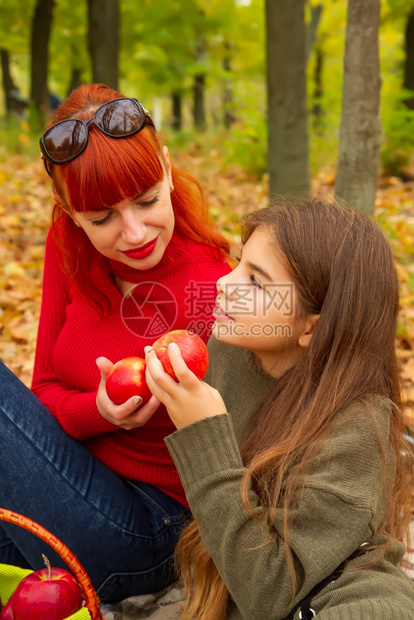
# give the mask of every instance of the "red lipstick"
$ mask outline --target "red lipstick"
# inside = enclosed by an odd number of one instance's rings
[[[213,316],[216,318],[229,321],[234,321],[234,319],[225,313],[220,306],[216,306],[212,311]]]
[[[144,245],[137,248],[134,248],[130,250],[125,251],[121,252],[128,257],[134,259],[141,259],[145,258],[151,254],[154,250],[156,246],[158,241],[158,236],[156,238]]]

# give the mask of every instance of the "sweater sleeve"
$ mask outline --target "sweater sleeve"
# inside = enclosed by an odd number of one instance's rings
[[[81,392],[77,390],[70,389],[61,382],[56,374],[53,361],[55,345],[66,319],[66,308],[71,302],[69,290],[69,284],[61,268],[56,246],[49,231],[46,247],[41,310],[38,333],[32,385],[32,391],[47,408],[69,435],[79,440],[83,440],[100,434],[116,430],[114,426],[107,422],[100,414],[96,406],[96,392]]]
[[[264,529],[260,520],[254,519],[246,512],[241,499],[241,484],[245,472],[229,414],[225,414],[199,421],[176,432],[165,439],[177,467],[191,509],[198,524],[203,541],[243,618],[285,618],[291,602],[292,587],[283,540],[283,516],[281,510],[277,510],[273,524],[275,539],[270,540],[270,533]],[[383,467],[377,440],[357,425],[350,424],[327,442],[310,471],[300,504],[290,513],[292,518],[289,545],[299,583],[299,589],[293,604],[297,602],[372,535],[379,524],[373,514],[380,512],[379,520],[384,516],[379,508],[383,492],[381,474]],[[259,510],[257,496],[250,490],[249,499],[255,512]]]

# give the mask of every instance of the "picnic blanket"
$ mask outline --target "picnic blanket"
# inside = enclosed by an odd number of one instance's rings
[[[174,584],[168,588],[156,593],[137,596],[128,598],[115,605],[101,605],[101,611],[106,620],[139,620],[149,618],[152,620],[178,620],[182,608],[182,604],[184,597],[184,591],[178,584]]]

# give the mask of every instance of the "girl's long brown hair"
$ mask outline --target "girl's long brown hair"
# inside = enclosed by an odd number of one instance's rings
[[[90,124],[88,144],[81,155],[67,164],[56,166],[49,164],[54,183],[55,204],[53,213],[54,233],[58,246],[61,250],[65,269],[83,294],[103,312],[109,309],[109,300],[90,277],[92,263],[101,258],[81,228],[76,227],[68,211],[67,199],[71,209],[79,212],[101,210],[143,193],[161,181],[164,175],[161,156],[162,146],[153,124],[150,119],[143,130],[132,136],[116,139],[107,136],[94,126]],[[188,239],[210,246],[219,258],[229,259],[229,243],[220,233],[208,209],[206,198],[200,185],[194,177],[172,166],[172,174],[174,189],[171,195],[175,218],[175,230]],[[90,119],[98,107],[109,101],[122,97],[119,93],[101,84],[80,85],[58,109],[50,125],[69,118]],[[66,188],[67,200],[63,195],[62,187]]]
[[[262,518],[264,526],[272,523],[276,507],[284,507],[284,542],[292,583],[292,602],[297,590],[297,581],[289,547],[289,508],[304,486],[307,470],[321,443],[335,429],[337,411],[354,400],[370,394],[389,398],[393,404],[390,423],[390,439],[396,455],[396,477],[389,493],[387,514],[381,530],[390,534],[390,545],[393,538],[401,539],[407,530],[412,489],[412,468],[403,434],[405,426],[401,406],[400,384],[395,345],[396,325],[399,300],[397,277],[389,244],[378,225],[365,215],[335,204],[317,199],[266,208],[248,215],[243,222],[243,244],[258,227],[264,227],[273,234],[275,243],[282,252],[298,293],[300,311],[320,315],[311,344],[295,366],[278,379],[260,411],[241,451],[246,470],[241,491],[244,504],[252,518]],[[220,620],[225,618],[230,595],[201,539],[195,520],[183,532],[177,550],[177,557],[187,594],[187,602],[181,619]],[[256,491],[263,508],[262,516],[258,517],[249,504],[248,491],[251,486]],[[295,462],[295,476],[287,476]]]

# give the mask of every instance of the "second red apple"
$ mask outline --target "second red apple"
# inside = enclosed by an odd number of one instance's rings
[[[165,334],[155,341],[152,347],[155,351],[158,358],[161,362],[166,373],[170,375],[175,381],[178,381],[170,361],[167,348],[170,343],[175,342],[180,349],[181,354],[187,366],[199,379],[203,379],[207,372],[209,361],[207,348],[203,340],[197,334],[184,330],[174,330]]]

